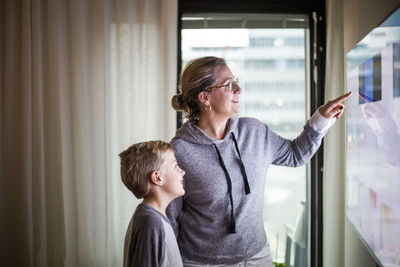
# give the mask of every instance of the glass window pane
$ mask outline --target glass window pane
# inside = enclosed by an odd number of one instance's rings
[[[265,29],[261,28],[253,29],[191,29],[182,29],[182,68],[190,60],[204,56],[216,56],[225,58],[234,75],[239,78],[242,93],[240,97],[241,109],[239,116],[257,118],[265,123],[274,131],[286,138],[293,139],[301,132],[306,121],[306,79],[308,72],[306,68],[307,50],[305,46],[307,30],[303,28],[297,29]],[[283,262],[288,261],[286,266],[307,266],[308,240],[307,192],[307,182],[306,167],[294,168],[271,166],[267,176],[264,204],[264,225],[273,255],[274,261]]]

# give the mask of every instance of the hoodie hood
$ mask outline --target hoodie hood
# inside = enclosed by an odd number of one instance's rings
[[[181,139],[191,143],[206,145],[210,145],[222,143],[231,138],[231,133],[234,133],[237,137],[237,126],[239,120],[237,116],[232,116],[227,122],[228,126],[228,130],[224,138],[220,140],[216,140],[207,135],[207,134],[194,123],[189,121],[183,124],[181,128],[177,130],[176,135],[171,141],[172,142],[176,141],[177,139]]]

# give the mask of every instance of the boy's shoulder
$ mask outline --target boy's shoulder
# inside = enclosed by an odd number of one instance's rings
[[[157,211],[149,205],[143,203],[138,205],[133,216],[133,223],[135,228],[143,228],[151,230],[162,230],[163,227],[162,222],[162,215]]]
[[[167,223],[168,219],[163,215],[150,206],[142,203],[138,205],[133,216],[125,238],[124,266],[182,266],[182,260],[180,255],[178,245],[173,230]]]
[[[161,217],[162,215],[150,206],[143,203],[138,205],[133,215],[128,227],[125,238],[124,266],[159,266],[164,259],[165,243],[165,233]]]
[[[147,242],[151,242],[155,241],[157,243],[164,240],[165,236],[165,232],[164,227],[162,220],[161,214],[156,211],[148,205],[143,203],[138,205],[133,215],[128,227],[126,234],[127,238],[131,241],[128,243]]]

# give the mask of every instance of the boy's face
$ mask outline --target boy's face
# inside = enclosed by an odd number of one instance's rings
[[[161,175],[164,179],[164,190],[168,193],[174,196],[180,196],[184,195],[185,191],[183,187],[183,177],[185,173],[178,165],[176,159],[172,150],[165,151],[164,160],[161,169]]]

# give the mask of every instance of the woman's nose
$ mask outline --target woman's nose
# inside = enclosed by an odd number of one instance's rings
[[[234,87],[235,85],[234,89],[234,93],[236,94],[240,94],[242,91],[242,90],[239,84],[235,84]]]

